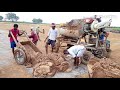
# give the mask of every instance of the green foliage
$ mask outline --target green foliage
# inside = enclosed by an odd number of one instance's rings
[[[6,17],[7,19],[13,21],[11,22],[15,21],[19,20],[19,19],[18,15],[17,17],[15,13],[10,13],[6,14]]]
[[[3,19],[3,16],[0,16],[0,21],[4,20]]]
[[[32,21],[33,23],[38,24],[42,23],[44,21],[41,19],[35,19],[35,17]]]
[[[120,27],[110,27],[114,30],[120,30]]]

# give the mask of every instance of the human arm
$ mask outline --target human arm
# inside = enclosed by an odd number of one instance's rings
[[[50,34],[50,29],[48,33],[48,34],[45,40],[44,41],[45,43],[48,38]]]
[[[9,31],[8,37],[11,37],[10,30]]]
[[[38,30],[40,33],[44,33],[42,31]]]
[[[34,33],[32,31],[31,35],[27,36],[30,38],[33,38],[34,37]]]
[[[18,36],[20,36],[24,34],[24,30],[21,34],[19,30],[18,29]]]
[[[56,39],[58,36],[58,30],[56,30]]]
[[[44,41],[45,43],[46,41],[47,40],[49,36],[48,35]]]
[[[71,58],[75,58],[76,56],[74,52],[72,52],[69,48],[68,50],[69,54],[73,57]]]

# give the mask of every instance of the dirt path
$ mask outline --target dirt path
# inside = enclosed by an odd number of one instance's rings
[[[0,78],[32,78],[32,70],[31,68],[27,68],[24,66],[16,64],[15,60],[13,59],[13,55],[12,55],[10,46],[9,39],[7,36],[8,35],[8,31],[6,30],[0,30]],[[112,51],[111,56],[110,58],[120,64],[120,34],[112,33],[110,33],[110,35],[108,39],[111,41],[111,47]],[[75,78],[76,74],[77,75],[83,74],[87,72],[87,68],[86,66],[81,64],[79,68],[71,71],[72,72],[64,73],[62,72],[56,73],[54,77],[51,78]],[[37,46],[44,54],[45,52],[45,47],[44,49],[45,45],[44,40],[47,34],[47,31],[46,32],[44,36],[44,34],[40,34],[41,40],[43,41],[38,42]],[[22,40],[23,40],[23,38],[19,38]],[[50,47],[49,49],[49,54],[50,52]],[[48,28],[45,28],[46,31]],[[62,48],[60,51],[61,53]]]
[[[0,37],[0,78],[29,78],[33,76],[30,74],[30,70],[21,65],[16,64],[15,60],[13,58],[13,54],[12,56],[9,40],[9,38],[7,38],[8,33],[9,32],[4,30],[0,30],[0,34],[1,32]]]

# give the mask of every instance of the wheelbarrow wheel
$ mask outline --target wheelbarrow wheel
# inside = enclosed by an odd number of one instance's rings
[[[92,56],[93,58],[93,54],[91,52],[87,51],[83,54],[83,58],[82,56],[81,61],[84,65],[87,65],[89,61],[91,58]]]
[[[16,49],[14,53],[15,61],[18,63],[16,64],[23,65],[24,64],[26,60],[26,56],[24,51],[21,49]]]
[[[108,53],[107,53],[106,49],[100,49],[96,50],[97,55],[95,55],[99,58],[101,58],[108,57]]]

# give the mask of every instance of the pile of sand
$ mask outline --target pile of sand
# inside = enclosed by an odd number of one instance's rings
[[[65,26],[63,26],[67,28],[65,29],[72,30],[76,30],[80,29],[80,28],[82,24],[83,22],[84,24],[84,20],[82,19],[72,19],[71,21],[67,22]]]
[[[119,65],[115,62],[113,60],[107,59],[103,59],[105,60],[100,60],[100,61],[95,63],[92,68],[92,78],[120,78],[120,65]]]
[[[56,72],[62,72],[66,71],[69,67],[69,63],[66,61],[64,59],[61,55],[62,54],[53,53],[52,54],[42,55],[43,54],[37,56],[39,57],[36,58],[37,62],[36,60],[37,64],[33,67],[33,76],[38,77],[49,77],[50,75],[50,77],[55,75]]]

